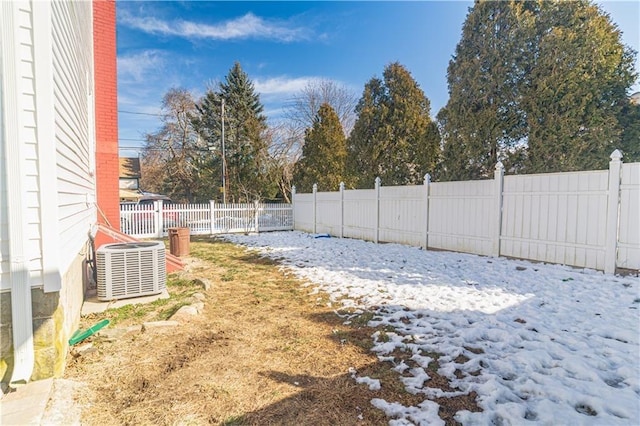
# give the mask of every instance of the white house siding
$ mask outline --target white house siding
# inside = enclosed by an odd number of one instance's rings
[[[30,284],[37,286],[42,284],[42,259],[40,247],[41,236],[40,231],[40,218],[38,190],[38,163],[35,111],[36,107],[35,96],[33,41],[32,6],[30,2],[16,3],[17,12],[14,24],[17,28],[16,35],[18,42],[16,50],[18,67],[17,68],[16,83],[18,95],[19,123],[18,135],[22,141],[21,147],[20,158],[2,158],[2,163],[18,161],[23,175],[23,186],[25,190],[22,202],[27,224],[24,245],[24,251],[30,274]],[[0,216],[0,246],[2,257],[0,264],[0,290],[5,290],[11,287],[9,276],[9,235],[7,215],[7,210],[9,203],[6,184],[3,177],[3,183],[0,187],[2,206]]]
[[[85,247],[90,226],[95,223],[96,213],[94,204],[95,196],[95,183],[93,175],[94,130],[90,128],[94,105],[90,103],[93,84],[92,4],[88,2],[53,2],[52,8],[54,107],[54,119],[56,151],[59,231],[60,235],[60,259],[61,273],[65,272],[79,252]]]
[[[11,302],[11,309],[2,309],[2,341],[0,345],[0,377],[11,371],[10,381],[35,380],[60,374],[63,370],[67,339],[78,323],[83,293],[83,264],[87,251],[88,234],[96,221],[94,170],[95,166],[95,142],[93,88],[93,6],[92,2],[27,0],[18,2],[0,2],[1,61],[0,86],[2,145],[0,152],[0,272],[0,301],[5,308]]]
[[[5,163],[4,148],[0,142],[0,168],[2,171],[0,174],[0,291],[6,282],[8,286],[9,278],[9,254],[7,212],[6,208],[7,204],[7,194],[6,179],[3,171],[6,170]],[[0,114],[0,128],[2,125],[2,117]]]
[[[92,119],[94,108],[92,100],[93,68],[92,2],[60,2],[44,3],[25,1],[14,4],[17,10],[18,67],[17,79],[20,124],[19,135],[21,141],[20,158],[0,158],[3,165],[8,161],[19,161],[24,187],[23,207],[26,220],[24,248],[30,274],[30,284],[34,287],[43,286],[43,234],[48,223],[57,219],[58,235],[55,250],[57,258],[50,266],[55,266],[59,275],[64,275],[78,254],[85,249],[89,230],[96,218],[95,200],[94,165],[95,139]],[[0,291],[12,288],[9,278],[9,236],[6,209],[10,202],[6,193],[7,188],[4,176],[0,189]],[[34,5],[38,7],[50,7],[50,34],[47,29],[44,36],[51,44],[52,53],[47,59],[50,63],[35,63],[43,58],[34,56]],[[52,102],[43,104],[44,94],[36,91],[35,70],[39,67],[48,68],[52,74]],[[57,194],[57,207],[48,211],[57,213],[57,218],[43,217],[40,205],[43,192]],[[40,176],[43,168],[51,167],[51,161],[55,161],[55,180],[49,180]],[[38,155],[43,152],[43,144],[55,144],[54,158]],[[37,131],[47,119],[53,122],[51,135]]]
[[[36,130],[36,111],[34,65],[34,52],[32,16],[32,2],[21,2],[19,8],[19,31],[20,47],[18,51],[20,58],[21,98],[22,116],[21,122],[23,127],[21,134],[24,148],[22,169],[24,176],[23,184],[26,191],[25,204],[24,205],[27,221],[25,252],[28,257],[31,282],[32,286],[42,286],[42,266],[40,214],[38,171],[38,156]]]

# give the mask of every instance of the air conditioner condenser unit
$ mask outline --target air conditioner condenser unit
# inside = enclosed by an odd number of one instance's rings
[[[158,294],[164,291],[166,287],[166,271],[165,248],[164,243],[159,241],[147,241],[145,242],[106,244],[100,247],[96,252],[97,280],[97,295],[99,300],[112,300]]]

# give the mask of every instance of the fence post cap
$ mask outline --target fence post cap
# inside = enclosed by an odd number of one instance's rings
[[[376,177],[374,182],[376,186],[380,186],[381,182],[381,178],[380,177]]]
[[[431,177],[429,173],[426,173],[424,176],[424,182],[425,184],[430,182],[431,181]]]
[[[623,155],[617,148],[616,150],[614,150],[610,156],[610,158],[614,161],[619,161],[622,159]]]
[[[312,188],[314,192],[317,191],[317,183],[314,183],[312,187]]]
[[[500,161],[499,160],[495,167],[496,172],[497,171],[504,170],[504,166],[502,162]]]
[[[294,184],[291,189],[291,192],[294,193],[296,192],[296,187]]]
[[[344,182],[340,182],[339,186],[340,190],[344,190],[345,186],[345,183]]]

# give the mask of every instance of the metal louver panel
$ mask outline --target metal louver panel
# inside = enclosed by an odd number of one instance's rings
[[[99,300],[109,300],[127,298],[161,293],[166,288],[165,249],[163,242],[146,242],[119,244],[110,244],[100,247],[96,252],[97,274],[97,294]]]

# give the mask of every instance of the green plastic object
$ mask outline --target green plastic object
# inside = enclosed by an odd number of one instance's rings
[[[91,327],[86,330],[82,331],[80,329],[75,332],[72,336],[69,341],[69,345],[72,346],[84,340],[92,335],[109,324],[110,320],[106,319],[97,323]]]

